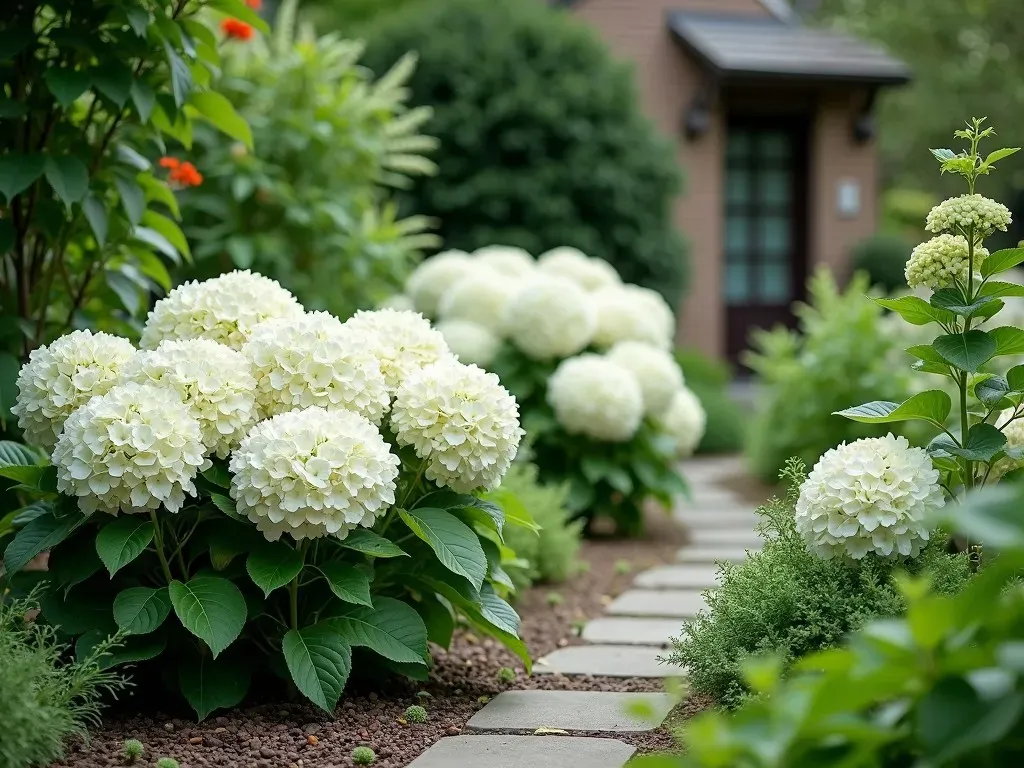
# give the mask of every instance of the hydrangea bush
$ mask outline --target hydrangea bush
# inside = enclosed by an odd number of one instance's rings
[[[435,319],[450,349],[462,361],[494,371],[518,400],[542,483],[570,483],[569,508],[579,517],[611,516],[623,533],[637,533],[642,523],[642,503],[651,496],[666,505],[686,489],[676,462],[692,454],[703,435],[707,419],[699,400],[685,385],[682,372],[672,353],[675,324],[674,313],[656,291],[624,283],[611,265],[571,247],[557,247],[534,259],[523,249],[490,245],[471,254],[450,250],[424,262],[411,275],[404,295],[390,298],[388,306],[410,306]]]
[[[333,712],[353,666],[376,664],[424,680],[431,662],[427,641],[447,647],[457,619],[499,639],[531,666],[527,650],[518,636],[519,618],[506,600],[514,587],[502,565],[517,562],[502,536],[505,526],[537,528],[521,504],[507,513],[489,496],[513,461],[522,439],[518,404],[493,373],[459,362],[430,322],[414,311],[361,312],[344,323],[324,312],[305,312],[285,289],[258,274],[232,273],[205,282],[184,284],[156,303],[149,316],[141,351],[119,337],[78,331],[37,350],[21,371],[16,414],[32,446],[0,442],[0,475],[14,481],[31,502],[18,516],[18,529],[3,555],[11,586],[30,576],[18,572],[40,552],[50,551],[49,588],[42,605],[42,620],[59,627],[83,655],[117,630],[127,638],[109,657],[112,664],[155,661],[200,717],[243,700],[252,676],[274,669],[316,705]]]

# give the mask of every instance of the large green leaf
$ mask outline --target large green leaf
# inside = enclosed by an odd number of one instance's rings
[[[164,46],[170,74],[173,98],[176,106],[180,108],[184,105],[193,89],[193,81],[191,71],[187,63],[182,59],[169,42],[165,41]]]
[[[217,660],[202,656],[185,659],[179,667],[178,679],[181,692],[197,714],[199,720],[203,720],[213,711],[237,706],[244,699],[250,685],[250,676],[249,665],[229,658]]]
[[[77,158],[71,155],[48,156],[45,165],[45,176],[52,189],[69,210],[72,204],[79,202],[83,199],[88,191],[89,175],[87,167]]]
[[[948,394],[940,390],[928,390],[912,397],[901,404],[885,401],[875,401],[834,413],[862,423],[891,423],[910,420],[922,420],[942,426],[951,409],[952,403]]]
[[[93,630],[100,630],[105,637],[113,634],[116,630],[111,611],[111,602],[108,594],[96,591],[88,585],[81,585],[65,594],[55,591],[44,594],[40,600],[41,615],[48,624],[59,627],[66,635],[77,635]]]
[[[132,587],[122,591],[114,598],[113,609],[114,619],[120,629],[128,634],[147,634],[154,631],[162,625],[170,612],[171,604],[167,588]]]
[[[92,82],[96,89],[119,107],[123,107],[129,98],[133,77],[131,67],[126,63],[115,58],[111,58],[99,63],[101,64],[90,71]]]
[[[1015,267],[1024,262],[1024,248],[1019,247],[999,250],[993,253],[981,263],[980,271],[983,277],[987,277],[991,275],[1007,271]]]
[[[29,466],[34,466],[39,464],[41,458],[29,447],[17,442],[4,440],[0,442],[0,469],[12,467]]]
[[[372,606],[370,591],[370,577],[365,571],[350,564],[337,561],[328,561],[319,566],[319,570],[324,576],[332,592],[341,600],[350,603],[368,606]]]
[[[97,553],[112,577],[116,572],[139,556],[154,538],[155,530],[151,521],[146,517],[128,515],[112,519],[97,534],[95,545]]]
[[[4,565],[8,573],[15,573],[40,553],[58,544],[69,536],[87,519],[77,512],[57,518],[50,511],[33,519],[17,533],[6,549],[4,557]]]
[[[1014,355],[1019,355],[1024,354],[1024,330],[1019,329],[1011,326],[1002,326],[991,330],[987,333],[996,341],[996,350],[993,356]]]
[[[56,547],[52,548],[48,561],[48,576],[66,592],[72,587],[84,581],[100,570],[103,566],[95,550],[94,543],[95,534],[90,527],[79,531]]]
[[[108,230],[108,217],[107,210],[101,199],[96,195],[90,192],[83,201],[82,206],[82,210],[99,245],[105,245]]]
[[[1024,365],[1018,365],[1010,368],[1007,372],[1005,377],[1009,387],[1013,391],[1021,392],[1024,391]]]
[[[49,90],[55,97],[62,107],[67,108],[79,98],[90,87],[91,79],[88,72],[66,68],[51,67],[46,70],[43,77]]]
[[[223,133],[241,142],[251,150],[253,141],[251,131],[247,123],[238,113],[226,97],[215,91],[205,91],[198,93],[193,93],[190,98],[190,102],[206,120]]]
[[[947,362],[961,370],[974,373],[997,353],[997,341],[987,333],[976,329],[965,333],[940,336],[934,340],[933,345],[936,352]]]
[[[428,631],[428,640],[446,649],[450,646],[455,626],[455,619],[447,601],[442,599],[431,591],[423,591],[420,601],[415,606],[423,619]]]
[[[300,630],[291,630],[285,634],[282,645],[283,655],[292,679],[299,691],[319,707],[329,713],[333,713],[351,671],[351,646],[344,641],[338,631],[326,621]]]
[[[1006,378],[1001,376],[990,376],[980,381],[976,384],[974,389],[975,395],[984,405],[991,408],[1000,403],[1003,399],[1011,390]]]
[[[268,596],[275,590],[289,583],[299,574],[303,566],[303,557],[299,552],[282,541],[261,546],[250,554],[246,561],[246,569],[253,582]]]
[[[938,290],[932,295],[930,302],[933,307],[951,312],[959,316],[969,318],[979,314],[989,316],[1003,306],[997,297],[989,296],[980,296],[971,302],[967,302],[959,289],[948,288]],[[998,302],[999,307],[993,306]]]
[[[387,558],[408,555],[391,541],[365,528],[357,528],[349,533],[340,543],[341,546],[376,558]]]
[[[176,614],[185,628],[207,643],[215,658],[237,638],[243,628],[246,617],[246,605],[242,594],[232,582],[224,578],[213,576],[198,576],[185,583],[174,580],[169,586],[170,598]]]
[[[998,453],[1002,450],[1006,443],[1006,436],[992,424],[980,423],[970,427],[966,444],[961,447],[948,435],[942,434],[933,439],[928,448],[930,452],[940,450],[950,455],[956,456],[973,461],[988,462]]]
[[[399,514],[409,528],[432,548],[442,564],[451,571],[467,578],[478,590],[486,577],[487,561],[479,540],[475,532],[453,515],[443,510],[435,508],[417,508],[410,511],[400,509]]]
[[[425,658],[427,651],[427,632],[423,620],[413,608],[404,602],[388,597],[376,597],[373,608],[362,606],[357,607],[342,616],[322,622],[337,630],[344,641],[355,647],[365,647],[386,658],[401,663],[426,664]]]
[[[507,633],[518,637],[520,625],[520,617],[511,605],[497,595],[489,584],[485,584],[480,592],[481,600],[481,607],[480,612],[487,621]]]
[[[991,281],[982,286],[979,291],[979,296],[999,298],[1010,297],[1024,297],[1024,285],[1020,285],[1015,283],[995,281]]]
[[[952,313],[942,309],[934,307],[924,300],[915,296],[905,296],[896,298],[878,298],[872,299],[878,304],[890,310],[898,313],[905,320],[914,325],[925,325],[932,322],[948,324],[956,318]]]
[[[927,753],[935,761],[928,764],[949,765],[958,758],[980,750],[984,751],[1006,737],[1015,727],[1024,709],[1024,694],[1012,689],[1000,696],[991,698],[980,696],[973,686],[962,678],[950,676],[940,680],[922,697],[916,709],[917,729]]]
[[[25,190],[43,174],[46,159],[40,154],[11,153],[4,155],[0,155],[0,191],[9,204],[14,197]]]

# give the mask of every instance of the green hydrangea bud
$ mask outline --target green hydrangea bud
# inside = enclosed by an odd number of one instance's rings
[[[972,227],[976,237],[987,237],[997,230],[1005,232],[1012,219],[1011,213],[1005,205],[978,194],[972,194],[946,199],[934,207],[929,213],[926,220],[926,230],[937,233],[968,233]]]
[[[952,285],[955,280],[965,282],[968,277],[969,254],[967,240],[959,235],[941,234],[915,247],[906,266],[905,273],[908,285],[912,288],[928,287],[934,290]],[[974,267],[977,268],[989,254],[985,248],[977,247],[974,254]]]

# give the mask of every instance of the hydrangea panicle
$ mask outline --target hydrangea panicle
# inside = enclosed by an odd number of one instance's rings
[[[620,284],[621,280],[615,268],[609,263],[601,259],[589,257],[580,250],[567,246],[561,246],[549,250],[538,258],[538,268],[546,274],[558,275],[572,280],[585,290],[591,292]]]
[[[495,359],[501,343],[500,338],[483,326],[465,320],[442,320],[434,326],[443,336],[453,354],[464,364],[473,364],[486,369]]]
[[[488,268],[500,274],[513,279],[527,277],[536,269],[536,263],[532,256],[524,249],[510,246],[493,245],[480,248],[473,252],[472,257],[474,263]]]
[[[667,409],[677,391],[683,387],[684,380],[683,373],[677,362],[669,352],[644,342],[634,341],[622,341],[615,344],[605,355],[608,359],[633,373],[641,386],[646,414],[653,416],[658,415]]]
[[[437,307],[437,317],[442,320],[461,320],[477,323],[500,337],[504,334],[505,311],[515,291],[519,280],[498,272],[486,266],[474,264],[463,276],[454,281],[442,295]]]
[[[1006,232],[1012,218],[1011,212],[1005,205],[978,194],[966,194],[956,197],[948,198],[932,208],[926,219],[925,230],[936,233],[946,233],[968,235],[972,230],[976,241],[989,236],[996,231]]]
[[[469,254],[459,250],[447,250],[427,259],[417,266],[408,279],[406,289],[413,302],[415,310],[429,318],[435,316],[441,297],[451,284],[463,276],[470,269],[471,261]]]
[[[612,286],[597,291],[594,295],[597,317],[597,325],[593,341],[596,346],[607,349],[620,341],[629,340],[642,341],[662,349],[671,349],[672,337],[662,313],[654,310],[654,305],[649,296],[630,289],[635,286]]]
[[[614,442],[625,442],[633,437],[640,425],[644,412],[642,389],[636,377],[628,370],[600,355],[589,353],[563,360],[548,381],[547,398],[559,423],[571,434],[581,434],[599,441]]]
[[[416,312],[387,309],[372,311],[359,311],[343,324],[345,328],[363,335],[363,341],[378,360],[389,391],[393,393],[407,376],[425,366],[452,355],[441,333],[431,326],[429,320]]]
[[[905,273],[908,285],[912,288],[925,287],[935,290],[953,285],[957,281],[962,283],[967,280],[970,260],[967,240],[961,235],[941,234],[915,247],[912,252],[906,266]],[[989,254],[985,248],[976,247],[974,254],[974,267],[977,268]]]
[[[514,344],[529,357],[539,360],[549,360],[573,355],[584,349],[591,342],[596,326],[596,316],[590,297],[572,280],[556,275],[538,275],[522,282],[507,308],[505,316],[506,332]]]
[[[660,431],[674,440],[677,458],[686,458],[692,455],[697,448],[705,433],[707,422],[707,416],[703,406],[695,394],[683,385],[673,395],[665,410],[656,417],[655,421]]]

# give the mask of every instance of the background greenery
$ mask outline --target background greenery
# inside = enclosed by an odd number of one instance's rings
[[[733,377],[733,372],[727,363],[709,357],[693,348],[678,348],[674,355],[684,373],[686,384],[698,398],[705,410],[707,420],[705,432],[696,452],[700,454],[731,453],[741,450],[743,445],[747,415],[741,407],[730,394],[729,387]]]

